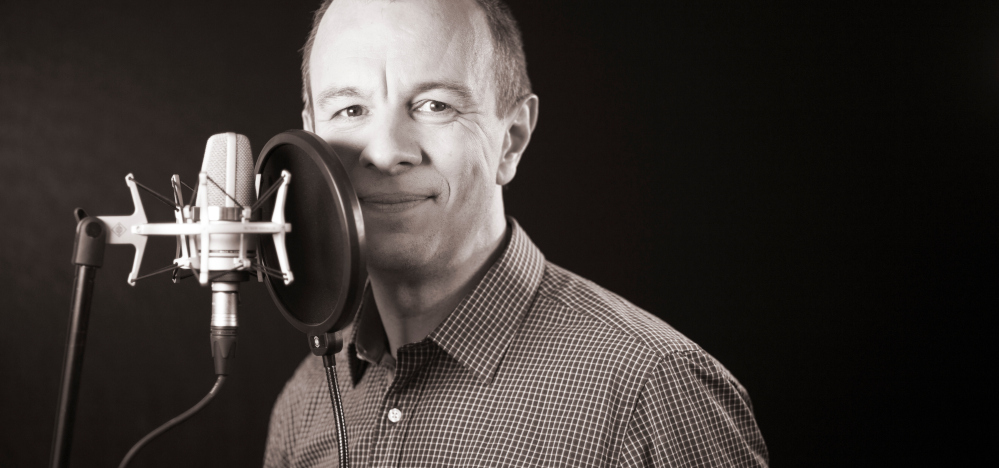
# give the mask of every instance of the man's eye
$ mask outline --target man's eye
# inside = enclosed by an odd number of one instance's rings
[[[340,117],[345,117],[349,118],[358,117],[366,114],[366,110],[362,106],[358,105],[354,105],[343,109],[334,114],[333,118]]]
[[[421,104],[416,110],[420,112],[439,113],[451,109],[451,106],[445,103],[439,101],[429,100]]]

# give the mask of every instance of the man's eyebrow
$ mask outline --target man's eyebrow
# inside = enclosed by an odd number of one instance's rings
[[[455,94],[461,99],[467,101],[475,101],[472,91],[469,87],[463,84],[455,82],[427,82],[417,85],[414,89],[414,94],[418,94],[434,90],[443,90],[451,92]]]
[[[342,97],[360,97],[363,95],[357,87],[330,87],[320,93],[316,100],[318,106],[322,107],[327,102],[334,99]]]

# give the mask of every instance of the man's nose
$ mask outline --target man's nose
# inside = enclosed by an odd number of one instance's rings
[[[360,163],[362,167],[375,169],[389,175],[396,175],[422,163],[422,156],[412,129],[408,128],[406,116],[396,115],[390,115],[378,120],[371,129],[370,139],[360,155]]]

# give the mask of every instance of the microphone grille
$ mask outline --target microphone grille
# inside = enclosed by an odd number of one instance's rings
[[[209,182],[207,191],[208,205],[213,206],[237,206],[226,196],[226,192],[234,198],[240,205],[249,206],[254,202],[255,196],[253,188],[254,174],[254,161],[249,139],[243,135],[230,132],[213,135],[207,142],[202,169],[218,186]]]

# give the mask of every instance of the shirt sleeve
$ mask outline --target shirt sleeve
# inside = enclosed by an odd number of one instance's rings
[[[625,467],[768,467],[768,452],[754,417],[748,393],[725,368],[704,352],[690,351],[666,355],[648,373],[625,431],[619,466]]]

